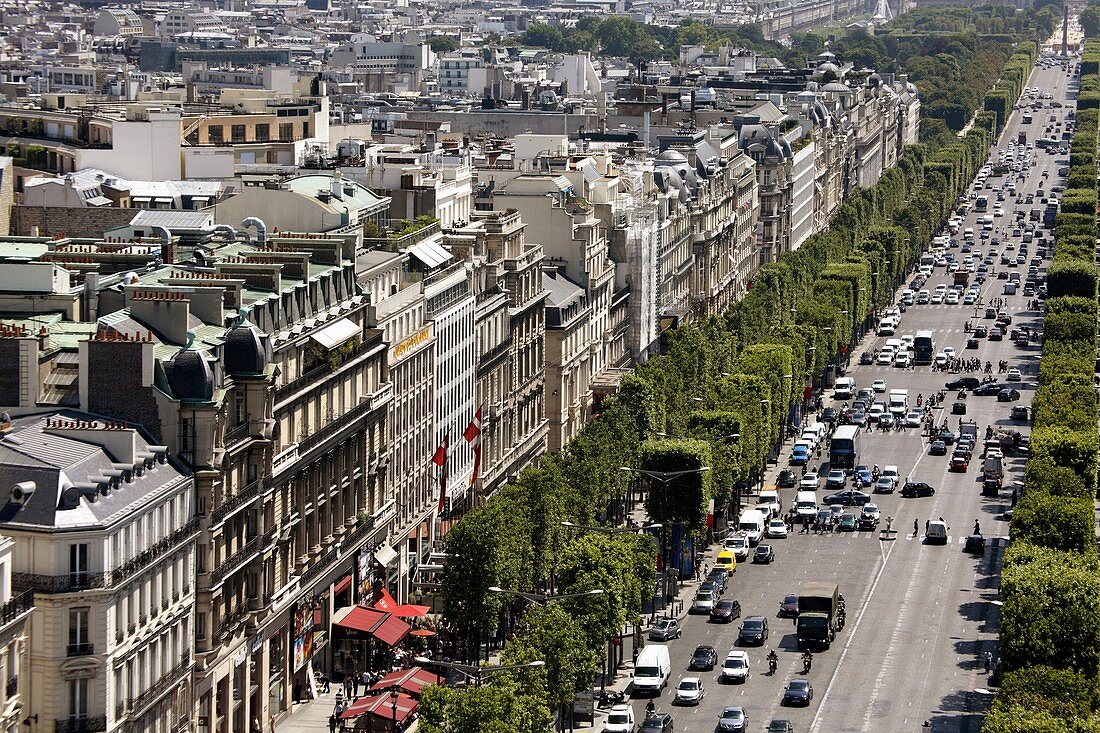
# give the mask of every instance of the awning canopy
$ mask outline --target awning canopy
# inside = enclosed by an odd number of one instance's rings
[[[432,610],[429,606],[425,606],[413,604],[398,604],[392,597],[386,588],[381,587],[376,595],[374,601],[371,605],[375,609],[390,613],[396,616],[404,618],[413,618],[425,616]]]
[[[411,627],[406,623],[392,614],[383,611],[357,606],[340,608],[334,616],[333,622],[336,626],[368,634],[390,646],[394,645],[408,634]]]
[[[353,321],[347,318],[340,318],[311,335],[311,339],[326,349],[332,349],[346,342],[352,338],[362,333],[361,327]]]
[[[433,685],[442,685],[444,678],[423,668],[413,668],[395,671],[382,678],[370,688],[368,692],[380,692],[394,688],[418,697],[424,688]]]
[[[437,267],[452,258],[452,254],[437,242],[430,238],[427,238],[412,245],[408,248],[408,252],[414,256],[427,266],[431,268]]]
[[[376,716],[382,719],[402,723],[418,709],[419,701],[408,695],[399,693],[395,698],[389,693],[368,697],[361,698],[350,705],[341,715],[342,720],[369,714]]]
[[[398,556],[396,551],[388,545],[383,545],[375,552],[374,557],[377,562],[384,567],[386,567],[392,563]]]

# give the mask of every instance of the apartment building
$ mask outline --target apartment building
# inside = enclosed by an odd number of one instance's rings
[[[0,511],[0,529],[12,542],[9,554],[14,590],[31,592],[35,600],[29,630],[24,713],[59,731],[177,731],[187,726],[191,717],[195,606],[194,563],[198,530],[193,478],[169,456],[168,447],[150,443],[147,435],[131,425],[70,409],[13,419],[0,438],[0,473],[10,490]],[[9,348],[28,337],[26,330],[14,325],[2,337]],[[93,347],[86,357],[94,361],[102,356]]]
[[[393,143],[369,144],[362,140],[346,139],[340,145],[341,173],[373,189],[385,189],[390,199],[390,220],[398,220],[429,216],[438,219],[442,228],[450,228],[457,223],[470,221],[473,205],[473,172],[469,147],[438,144],[434,133],[429,133],[424,144],[414,145]]]
[[[16,592],[12,581],[14,540],[0,534],[0,678],[5,680],[3,691],[0,695],[0,729],[6,733],[18,733],[22,729],[27,709],[27,691],[30,675],[27,627],[30,615],[34,609],[34,590]]]

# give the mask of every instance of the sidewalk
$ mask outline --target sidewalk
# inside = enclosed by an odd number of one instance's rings
[[[275,733],[329,733],[329,718],[335,707],[337,690],[343,687],[334,682],[329,693],[319,693],[317,698],[306,702],[293,704],[293,709],[289,716],[275,726]],[[414,721],[405,729],[404,733],[415,733],[418,728],[418,721]],[[361,685],[360,690],[360,698],[365,697],[365,690]]]

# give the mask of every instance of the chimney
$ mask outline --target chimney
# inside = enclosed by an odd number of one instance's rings
[[[331,191],[333,198],[342,199],[343,195],[343,187],[342,174],[339,170],[335,170],[331,180]]]

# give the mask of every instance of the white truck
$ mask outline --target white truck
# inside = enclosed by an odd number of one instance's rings
[[[891,389],[889,395],[889,412],[894,415],[900,416],[904,416],[908,410],[909,402],[909,394],[907,389]]]

